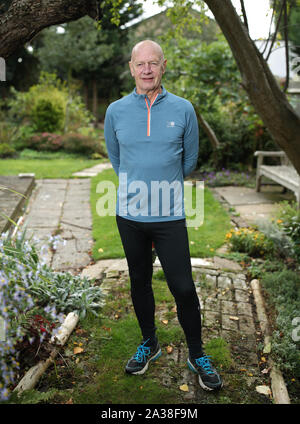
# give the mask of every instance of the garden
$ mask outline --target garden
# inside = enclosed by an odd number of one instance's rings
[[[16,222],[12,222],[10,230],[0,236],[0,404],[63,404],[190,403],[183,396],[186,390],[180,376],[185,371],[171,362],[170,381],[177,384],[159,384],[169,363],[166,358],[152,369],[149,377],[138,376],[134,381],[124,374],[123,365],[140,336],[130,300],[130,284],[128,276],[118,275],[109,294],[101,287],[102,281],[81,276],[80,272],[56,272],[45,261],[47,252],[65,244],[58,231],[41,246],[26,234],[26,228],[16,229]],[[261,377],[268,377],[270,370],[267,364],[268,354],[283,374],[292,403],[300,403],[300,333],[299,328],[300,294],[300,213],[293,201],[280,201],[273,217],[267,221],[246,226],[232,225],[238,212],[221,204],[215,194],[214,188],[229,186],[255,188],[255,168],[254,151],[259,150],[278,150],[278,146],[242,88],[241,77],[230,49],[223,36],[219,34],[207,43],[180,35],[175,38],[162,37],[160,41],[168,61],[168,69],[163,82],[167,90],[188,99],[194,106],[199,122],[199,155],[196,172],[189,180],[204,180],[204,222],[201,227],[188,227],[191,257],[204,259],[218,257],[238,264],[249,283],[253,278],[260,281],[272,331],[271,350],[263,354],[263,342],[258,340],[255,355],[260,358]],[[34,43],[39,64],[35,69],[36,78],[28,74],[27,89],[20,89],[20,75],[0,102],[0,176],[35,173],[35,180],[58,179],[72,179],[74,173],[108,160],[103,131],[103,120],[108,103],[132,91],[133,82],[120,65],[115,66],[114,55],[124,64],[129,45],[121,30],[113,30],[109,19],[100,35],[93,34],[87,20],[66,23],[64,42],[59,41],[58,31],[50,28],[45,33],[42,44]],[[249,389],[250,383],[246,378],[236,378],[232,346],[223,337],[215,337],[205,344],[206,351],[215,358],[217,366],[227,377],[227,389],[214,396],[203,394],[201,403],[272,403],[272,397],[263,398]],[[91,178],[90,198],[93,244],[89,253],[92,265],[101,260],[125,258],[114,217],[97,215],[97,185],[103,181],[119,184],[113,169],[108,169]],[[176,312],[173,299],[166,286],[163,271],[156,271],[153,276],[156,305],[163,305],[164,316],[157,325],[161,343],[169,356],[184,344],[183,333],[175,322]],[[19,394],[14,390],[29,369],[40,361],[45,361],[57,347],[57,355],[34,388]],[[56,338],[68,314],[74,312],[80,320],[62,348]],[[71,55],[73,40],[80,28],[81,34],[78,56]],[[93,91],[93,104],[86,99],[91,80]],[[210,282],[195,275],[195,280],[204,286]],[[101,104],[97,103],[100,90],[105,98]],[[47,52],[52,52],[50,62]],[[253,377],[248,371],[247,379]]]

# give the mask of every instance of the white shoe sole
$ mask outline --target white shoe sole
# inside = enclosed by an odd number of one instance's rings
[[[223,382],[221,382],[221,386],[217,388],[212,388],[205,385],[202,380],[196,369],[194,367],[188,357],[187,364],[188,362],[188,366],[194,373],[198,374],[198,378],[199,384],[203,390],[212,391],[221,389],[223,386]]]

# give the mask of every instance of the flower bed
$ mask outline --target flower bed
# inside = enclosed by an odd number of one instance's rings
[[[42,261],[43,251],[47,246],[38,251],[35,242],[26,240],[24,232],[13,238],[7,233],[0,235],[0,315],[2,330],[4,337],[0,338],[0,400],[7,400],[18,379],[22,377],[27,368],[48,356],[53,346],[50,342],[51,337],[55,335],[59,326],[63,321],[67,312],[76,311],[81,318],[85,316],[88,310],[97,315],[99,308],[103,306],[101,289],[93,284],[92,280],[67,273],[56,273]],[[51,237],[51,242],[57,243],[59,239]]]

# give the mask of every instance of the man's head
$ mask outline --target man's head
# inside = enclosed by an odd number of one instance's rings
[[[145,40],[138,43],[134,46],[129,64],[132,76],[135,78],[137,93],[140,94],[146,94],[155,91],[160,88],[161,80],[166,68],[166,61],[164,57],[162,49],[159,44],[151,40]]]

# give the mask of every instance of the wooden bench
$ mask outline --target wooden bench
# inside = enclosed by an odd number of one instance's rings
[[[256,185],[256,191],[260,192],[261,186],[261,177],[264,176],[268,178],[282,186],[294,192],[297,202],[297,206],[300,210],[300,177],[299,175],[283,151],[257,151],[253,154],[257,157]],[[264,157],[279,157],[281,164],[279,165],[264,165],[263,162]]]

